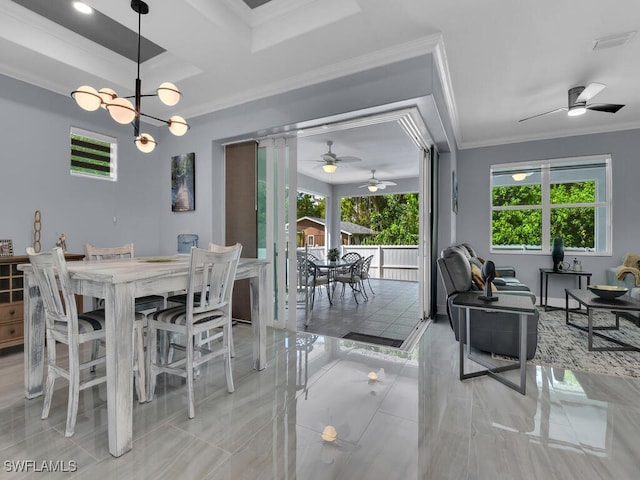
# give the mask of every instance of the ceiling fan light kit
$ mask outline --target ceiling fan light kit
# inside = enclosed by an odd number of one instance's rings
[[[343,163],[348,163],[361,161],[361,159],[354,157],[349,156],[339,157],[334,153],[332,152],[331,148],[333,144],[333,141],[327,139],[326,143],[328,147],[328,152],[321,155],[321,160],[314,160],[314,161],[323,163],[322,168],[325,173],[331,174],[337,171],[338,164]]]
[[[160,85],[154,94],[141,94],[142,88],[140,76],[141,17],[149,12],[148,4],[141,0],[131,0],[131,7],[138,15],[137,77],[135,83],[135,95],[126,97],[119,97],[115,91],[109,88],[96,89],[90,86],[81,86],[70,94],[81,108],[88,111],[95,111],[101,107],[106,109],[114,121],[121,124],[132,123],[134,128],[134,142],[138,149],[145,153],[152,152],[157,144],[152,136],[146,133],[140,133],[140,117],[142,116],[165,123],[172,134],[178,136],[184,135],[190,127],[184,118],[178,115],[174,115],[168,120],[161,119],[141,112],[141,97],[157,96],[164,105],[173,106],[178,103],[182,95],[180,91],[173,83],[165,82]],[[129,99],[134,99],[134,105]]]
[[[362,188],[366,187],[370,192],[374,192],[385,189],[388,186],[393,186],[398,185],[394,182],[381,180],[375,177],[376,169],[371,169],[372,177],[364,184],[359,186],[358,188]]]
[[[326,164],[322,166],[324,172],[329,174],[334,173],[337,169],[337,165],[336,167],[335,163],[326,163]]]

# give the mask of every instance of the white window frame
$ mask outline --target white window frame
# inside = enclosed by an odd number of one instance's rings
[[[569,252],[573,256],[612,256],[612,210],[611,206],[612,190],[611,155],[607,154],[540,160],[490,165],[490,189],[489,193],[490,215],[490,224],[489,241],[491,253],[549,255],[551,254],[550,222],[551,210],[556,208],[587,207],[604,208],[606,218],[603,223],[599,223],[596,219],[596,237],[600,236],[600,241],[604,240],[605,244],[602,250],[574,249],[565,247],[565,252]],[[550,204],[550,171],[554,164],[566,163],[583,164],[591,164],[597,161],[605,163],[605,174],[604,187],[606,191],[603,200],[594,203],[576,204]],[[503,210],[542,210],[542,223],[541,248],[528,248],[524,246],[512,249],[494,248],[493,241],[493,212]],[[541,168],[541,191],[542,197],[540,205],[493,206],[494,173],[512,170],[516,172],[528,168]]]
[[[71,148],[71,143],[72,135],[78,135],[105,142],[110,144],[110,170],[109,175],[100,175],[87,172],[78,172],[70,168],[70,172],[72,176],[76,176],[111,181],[117,181],[117,139],[113,137],[72,126],[70,129],[70,134],[69,139]]]
[[[309,235],[307,235],[307,245],[311,247],[315,247],[315,235],[311,234]]]

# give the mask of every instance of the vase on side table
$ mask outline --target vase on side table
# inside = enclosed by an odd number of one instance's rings
[[[552,249],[553,271],[563,270],[564,250],[564,246],[562,238],[557,237],[553,239]]]

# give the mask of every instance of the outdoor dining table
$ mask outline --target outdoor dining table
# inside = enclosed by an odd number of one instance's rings
[[[109,440],[109,452],[117,458],[132,449],[133,371],[133,338],[134,302],[136,297],[182,290],[187,287],[190,255],[177,255],[167,257],[139,257],[131,259],[96,262],[73,261],[67,263],[74,293],[105,299],[105,308],[108,436]],[[18,266],[24,273],[25,304],[24,309],[24,353],[25,396],[30,399],[43,394],[44,347],[45,333],[43,304],[29,264]],[[250,279],[251,301],[251,315],[253,334],[253,366],[260,371],[266,367],[266,326],[270,319],[269,296],[266,292],[267,268],[268,260],[241,258],[237,270],[236,279]]]

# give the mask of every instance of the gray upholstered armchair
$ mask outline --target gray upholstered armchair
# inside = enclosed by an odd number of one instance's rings
[[[470,327],[471,331],[471,347],[487,352],[516,357],[519,349],[518,318],[516,314],[472,310]],[[459,315],[464,315],[463,311],[451,306],[452,299],[460,292],[475,291],[482,295],[482,290],[475,285],[472,279],[472,269],[468,257],[463,251],[461,246],[453,246],[443,250],[437,262],[439,272],[446,291],[447,299],[447,312],[457,341],[459,338]],[[527,359],[534,357],[537,346],[538,313],[527,321]],[[521,295],[529,296],[534,306],[536,301],[535,295],[529,291],[528,286],[518,283],[497,286],[498,294]]]

